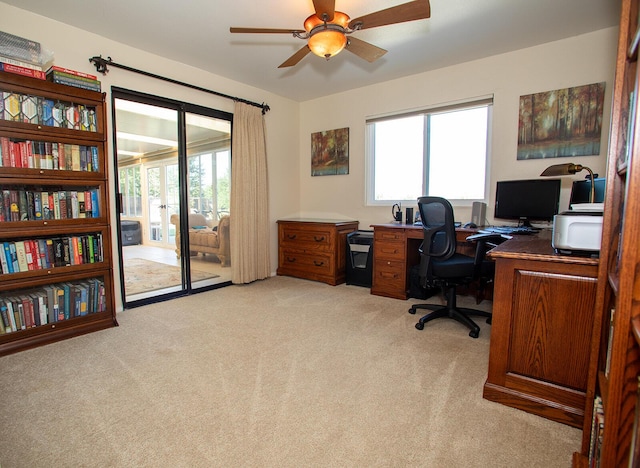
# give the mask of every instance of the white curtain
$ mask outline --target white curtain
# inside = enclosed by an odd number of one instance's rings
[[[230,207],[230,242],[232,270],[232,282],[236,284],[247,283],[270,276],[270,232],[268,206],[268,183],[265,126],[264,117],[260,108],[239,102],[235,102],[232,136],[232,173]]]

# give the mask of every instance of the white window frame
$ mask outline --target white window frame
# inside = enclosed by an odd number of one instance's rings
[[[375,200],[375,136],[372,130],[374,123],[387,120],[393,120],[416,115],[436,114],[451,111],[487,107],[487,128],[485,174],[483,197],[475,199],[452,199],[448,200],[455,206],[471,206],[474,201],[481,201],[486,203],[488,198],[490,173],[492,123],[493,95],[452,103],[449,103],[415,110],[368,118],[366,122],[365,163],[365,205],[370,206],[385,206],[396,203],[414,203],[416,199]],[[428,133],[425,129],[425,142],[423,158],[425,166],[428,162]],[[427,186],[427,170],[423,170],[423,192]]]

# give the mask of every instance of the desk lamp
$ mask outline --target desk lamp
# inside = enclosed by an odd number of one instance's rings
[[[592,170],[588,167],[579,164],[567,163],[565,164],[558,164],[547,167],[541,174],[541,176],[557,176],[572,175],[584,170],[588,170],[591,183],[589,203],[593,203],[594,201],[595,188],[594,183],[594,174]]]

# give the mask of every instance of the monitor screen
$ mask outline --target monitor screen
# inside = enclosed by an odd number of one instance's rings
[[[573,204],[589,203],[591,184],[591,179],[586,179],[573,182],[570,200],[570,206]],[[594,178],[594,186],[595,190],[593,203],[603,203],[604,201],[606,178]]]
[[[498,181],[496,187],[496,193],[494,217],[502,219],[519,220],[525,226],[530,226],[530,220],[551,221],[554,215],[558,213],[561,183],[560,179],[540,178],[542,179],[524,180]]]

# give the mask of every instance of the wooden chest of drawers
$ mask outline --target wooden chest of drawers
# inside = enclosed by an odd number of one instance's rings
[[[346,258],[347,235],[358,229],[358,221],[350,221],[311,219],[289,219],[287,220],[278,220],[278,235],[279,257],[277,274],[324,282],[328,284],[335,285],[345,282]]]

